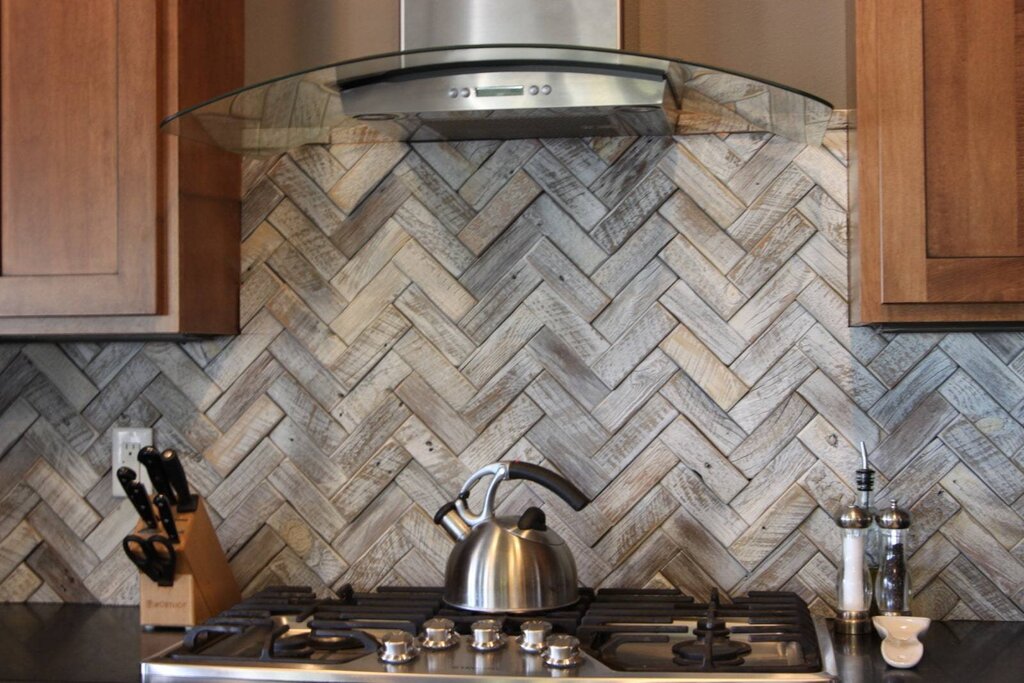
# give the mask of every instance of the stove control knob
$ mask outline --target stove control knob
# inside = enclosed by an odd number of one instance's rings
[[[501,622],[491,619],[476,621],[471,626],[472,634],[473,638],[471,647],[476,650],[481,651],[491,651],[499,649],[505,645],[505,637],[501,630]]]
[[[543,652],[546,646],[545,642],[552,629],[551,624],[545,621],[539,620],[531,620],[523,623],[521,627],[521,634],[518,640],[519,645],[522,650],[529,653],[535,654]]]
[[[448,619],[442,618],[432,618],[424,623],[424,633],[421,641],[423,648],[430,650],[445,650],[455,646],[459,642],[454,630],[454,622]]]
[[[412,661],[418,654],[414,638],[410,634],[403,631],[393,631],[383,635],[379,652],[379,659],[383,662],[389,664],[403,664]]]
[[[561,669],[574,668],[580,665],[582,658],[579,640],[575,637],[562,634],[558,634],[549,637],[546,642],[546,649],[543,656],[544,662],[547,666]]]

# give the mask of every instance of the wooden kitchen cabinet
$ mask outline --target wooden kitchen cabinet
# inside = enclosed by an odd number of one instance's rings
[[[854,322],[868,323],[1024,321],[1024,3],[1014,0],[967,2],[961,0],[857,0],[856,8],[857,125],[855,133],[858,197],[853,224],[855,262],[851,265]]]
[[[130,335],[237,332],[238,320],[240,159],[222,151],[159,133],[159,121],[172,112],[243,84],[243,0],[0,0],[0,335]]]

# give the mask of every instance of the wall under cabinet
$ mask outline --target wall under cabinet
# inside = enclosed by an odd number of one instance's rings
[[[473,470],[498,458],[521,458],[558,468],[596,498],[581,514],[528,485],[503,487],[508,510],[540,504],[574,549],[583,582],[593,585],[675,586],[704,597],[714,585],[730,593],[780,588],[798,591],[821,613],[832,609],[838,541],[830,516],[851,499],[857,440],[866,440],[885,496],[898,496],[916,518],[910,542],[918,614],[952,618],[1024,619],[1024,333],[886,334],[847,326],[846,132],[838,127],[815,150],[758,134],[657,139],[309,147],[282,158],[247,163],[240,336],[181,343],[0,344],[0,597],[4,600],[134,602],[138,579],[118,545],[135,520],[130,504],[110,498],[109,428],[124,423],[153,425],[159,446],[182,450],[194,485],[207,497],[236,575],[248,593],[268,583],[307,583],[326,593],[340,584],[439,584],[449,543],[429,518]]]

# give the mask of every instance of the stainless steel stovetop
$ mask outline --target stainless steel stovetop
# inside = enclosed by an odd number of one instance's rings
[[[755,593],[730,603],[713,596],[709,603],[700,603],[675,591],[629,590],[586,591],[579,604],[569,609],[532,615],[483,615],[450,608],[441,603],[441,588],[382,589],[375,593],[358,593],[346,588],[337,600],[317,600],[307,588],[271,587],[204,624],[189,630],[182,643],[142,663],[145,683],[254,681],[394,682],[485,681],[540,682],[562,677],[609,683],[625,679],[651,681],[838,681],[829,634],[823,619],[811,616],[804,602],[793,593]]]

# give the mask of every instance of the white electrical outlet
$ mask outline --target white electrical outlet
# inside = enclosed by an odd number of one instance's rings
[[[124,465],[137,473],[137,480],[143,483],[146,487],[148,492],[152,495],[152,486],[145,468],[138,463],[138,453],[143,447],[152,445],[153,439],[152,428],[115,428],[112,432],[112,496],[121,498],[125,497],[125,493],[116,475],[117,470]]]

